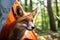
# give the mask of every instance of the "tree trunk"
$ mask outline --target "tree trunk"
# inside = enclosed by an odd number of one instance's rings
[[[25,11],[27,11],[27,0],[25,0]]]
[[[56,29],[56,27],[53,14],[51,4],[51,0],[47,0],[47,9],[50,21],[50,30],[54,32],[58,31]]]
[[[30,12],[32,9],[32,0],[30,0]]]

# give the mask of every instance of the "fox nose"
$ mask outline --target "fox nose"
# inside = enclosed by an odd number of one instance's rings
[[[34,29],[34,26],[32,26],[32,29]]]
[[[34,26],[27,26],[28,31],[29,30],[33,30],[34,28]]]

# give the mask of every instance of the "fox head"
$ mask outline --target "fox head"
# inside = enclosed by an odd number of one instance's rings
[[[34,19],[37,12],[37,8],[34,10],[30,12],[26,12],[21,8],[19,7],[21,6],[17,6],[16,13],[17,11],[17,15],[16,18],[18,19],[17,22],[17,26],[21,27],[25,27],[26,29],[30,30],[34,29]]]

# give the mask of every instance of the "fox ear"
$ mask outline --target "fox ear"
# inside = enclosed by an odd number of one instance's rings
[[[33,18],[35,16],[37,12],[37,8],[33,10],[32,12]]]
[[[19,7],[21,6],[17,6],[16,9],[17,15],[22,17],[23,15],[23,10]]]

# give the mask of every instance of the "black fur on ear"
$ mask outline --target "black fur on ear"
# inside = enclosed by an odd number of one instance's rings
[[[21,8],[19,7],[21,6],[17,6],[16,9],[17,16],[23,17],[21,16],[23,16],[23,12]]]

